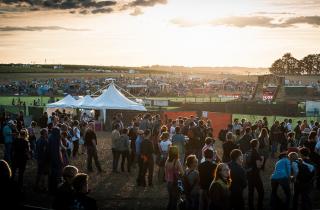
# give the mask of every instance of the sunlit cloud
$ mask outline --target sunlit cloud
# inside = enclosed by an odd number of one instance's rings
[[[219,18],[207,21],[199,22],[195,22],[190,20],[182,19],[177,18],[170,21],[171,23],[180,27],[192,27],[204,25],[219,26],[240,27],[238,28],[249,27],[253,27],[276,28],[283,28],[294,27],[298,24],[305,24],[309,25],[313,27],[320,27],[320,16],[306,16],[290,17],[280,21],[282,19],[272,17],[264,16],[229,16],[231,17]]]
[[[58,30],[71,31],[89,31],[89,29],[82,29],[68,28],[56,26],[34,26],[16,27],[6,26],[4,27],[0,27],[0,32],[6,32],[13,31],[11,32],[24,31],[48,31],[46,30],[54,31]]]

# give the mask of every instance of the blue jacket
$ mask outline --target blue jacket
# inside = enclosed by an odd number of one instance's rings
[[[291,164],[291,161],[286,157],[285,157],[281,159],[275,164],[275,168],[273,174],[271,175],[271,179],[278,179],[289,178],[291,175],[292,170],[294,174],[297,174],[298,170],[298,168],[297,164]]]
[[[9,125],[5,125],[3,129],[4,142],[5,144],[10,143],[14,142],[13,141],[12,132],[12,130]]]

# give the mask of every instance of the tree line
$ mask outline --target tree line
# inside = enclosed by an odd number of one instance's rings
[[[311,54],[304,57],[303,59],[299,60],[295,58],[290,54],[292,53],[286,53],[280,58],[273,62],[273,63],[269,69],[270,73],[278,75],[320,75],[320,54]]]

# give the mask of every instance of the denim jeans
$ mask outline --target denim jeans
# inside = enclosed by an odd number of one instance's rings
[[[177,205],[179,197],[178,189],[177,185],[172,182],[167,182],[167,188],[169,196],[169,201],[167,206],[167,210],[175,210],[177,209]]]
[[[112,149],[113,159],[113,172],[116,172],[118,169],[118,164],[120,156],[120,152],[114,149]]]

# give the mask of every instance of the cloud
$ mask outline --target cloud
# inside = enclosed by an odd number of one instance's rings
[[[7,32],[24,31],[39,31],[50,30],[54,31],[57,30],[74,31],[91,31],[88,29],[80,29],[68,28],[57,26],[34,26],[16,27],[7,26],[4,26],[0,27],[0,32]]]
[[[155,6],[157,4],[166,4],[167,2],[167,0],[134,0],[134,1],[129,3],[128,6],[134,7],[138,6],[149,7]]]
[[[275,17],[261,16],[229,16],[231,17],[220,18],[208,21],[200,22],[194,22],[183,19],[173,19],[169,22],[180,27],[192,27],[204,25],[219,26],[226,26],[243,28],[244,27],[254,27],[275,28],[283,28],[294,27],[298,24],[306,24],[310,25],[314,27],[320,27],[320,16],[305,16],[291,17],[283,19],[273,18]]]
[[[97,9],[90,11],[93,13],[91,14],[104,13],[110,13],[114,10],[111,8],[102,8],[101,9]]]
[[[129,14],[132,16],[138,16],[143,14],[143,11],[138,7],[137,7]]]
[[[256,12],[252,14],[263,15],[294,15],[297,13],[285,12],[264,12],[260,11],[262,12]]]
[[[290,25],[299,24],[308,24],[313,26],[318,27],[320,26],[320,16],[302,16],[298,17],[295,17],[291,18],[286,21],[286,24]]]
[[[40,10],[72,10],[68,13],[75,14],[73,13],[86,14],[109,13],[114,11],[127,10],[137,9],[132,12],[132,14],[142,14],[142,11],[138,12],[139,8],[137,7],[152,7],[158,4],[166,4],[168,0],[124,0],[120,1],[112,0],[0,0],[0,11],[3,10],[14,12],[24,12]]]

